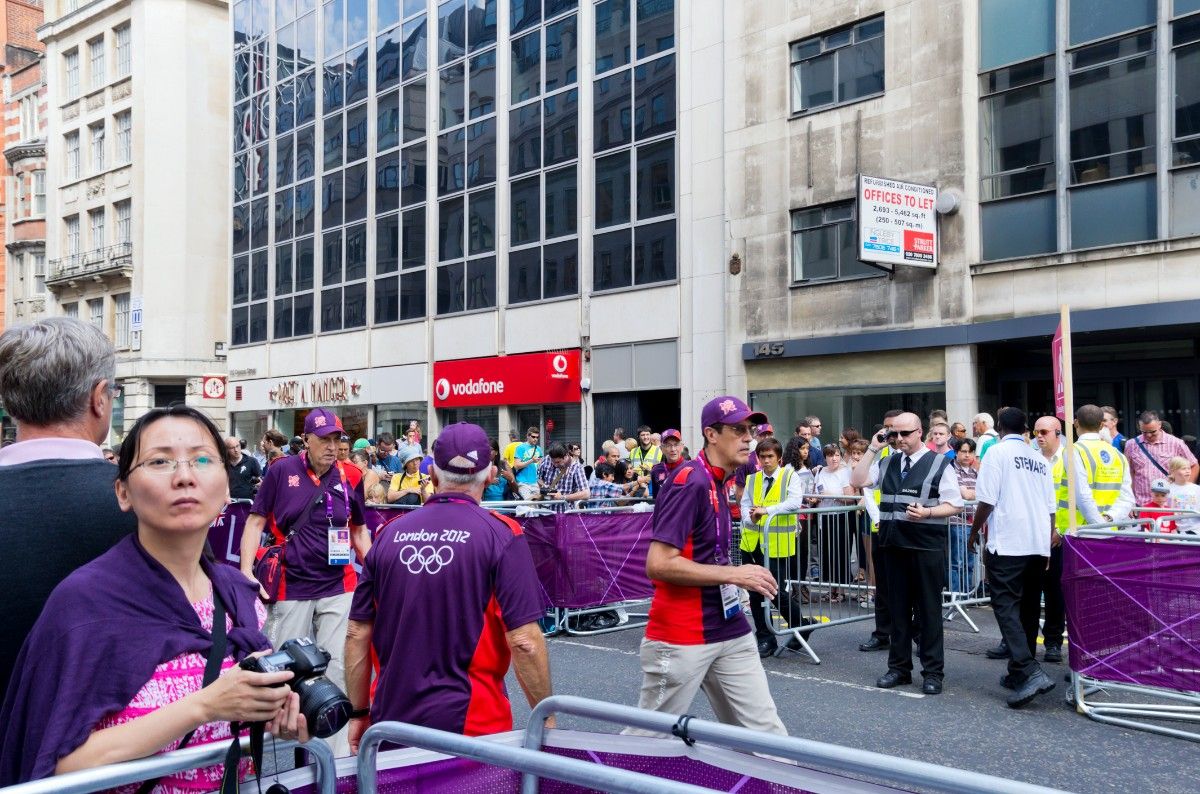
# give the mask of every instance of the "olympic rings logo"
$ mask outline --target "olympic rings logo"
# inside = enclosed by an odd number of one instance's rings
[[[449,546],[444,545],[435,549],[432,545],[427,545],[419,547],[412,545],[406,545],[399,550],[399,561],[413,574],[428,573],[432,575],[437,574],[453,560],[454,550]]]

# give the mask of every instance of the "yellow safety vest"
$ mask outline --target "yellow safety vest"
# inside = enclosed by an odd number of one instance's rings
[[[1107,513],[1119,496],[1127,463],[1122,453],[1101,439],[1089,439],[1076,442],[1074,446],[1083,461],[1087,483],[1091,490],[1099,513]],[[1056,505],[1055,524],[1060,533],[1065,533],[1069,526],[1069,505],[1067,475],[1062,453],[1065,449],[1060,451],[1052,469],[1056,493]],[[1083,514],[1076,509],[1076,526],[1087,524]]]
[[[647,473],[658,463],[662,461],[662,452],[660,447],[652,445],[648,451],[643,452],[640,446],[635,447],[629,454],[629,458],[630,464],[641,468]]]
[[[790,465],[777,469],[770,488],[765,494],[761,493],[761,485],[764,474],[761,470],[751,475],[747,480],[746,487],[750,492],[752,506],[757,507],[768,507],[779,504],[786,495],[788,486],[794,473]],[[796,536],[797,514],[777,514],[771,518],[771,531],[769,537],[769,557],[775,559],[794,556],[796,551]],[[762,533],[758,530],[750,527],[766,525],[767,517],[755,523],[749,523],[748,516],[743,518],[743,526],[740,544],[740,549],[745,552],[752,552],[759,548]]]
[[[886,458],[891,455],[893,451],[890,445],[885,445],[878,454],[878,461],[882,461]],[[878,482],[873,490],[873,495],[874,501],[877,505],[881,504],[882,494]],[[878,534],[879,527],[877,523],[871,521],[870,526],[870,533]]]

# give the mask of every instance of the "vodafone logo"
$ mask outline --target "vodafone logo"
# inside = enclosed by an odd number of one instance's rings
[[[566,356],[559,354],[552,359],[552,366],[557,373],[565,373],[568,366],[568,362]]]
[[[503,395],[506,386],[503,381],[482,378],[452,383],[447,377],[436,380],[435,387],[435,396],[438,401],[445,401],[452,395],[457,397],[485,395]]]

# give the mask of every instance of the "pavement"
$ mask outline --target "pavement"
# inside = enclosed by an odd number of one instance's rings
[[[975,634],[960,617],[945,624],[946,671],[945,690],[940,696],[921,695],[919,674],[912,685],[881,691],[872,684],[886,669],[886,652],[864,653],[856,650],[874,625],[869,621],[818,629],[810,641],[823,663],[814,665],[807,657],[791,654],[764,661],[774,699],[790,735],[960,768],[1079,793],[1194,794],[1199,788],[1196,769],[1200,748],[1188,741],[1099,723],[1079,714],[1065,702],[1067,665],[1043,665],[1058,686],[1019,711],[1007,708],[998,678],[1006,671],[1005,662],[986,659],[983,651],[997,644],[1000,634],[989,608],[967,610],[981,631]],[[569,694],[636,706],[641,675],[637,655],[642,630],[635,628],[612,633],[585,637],[559,636],[548,640],[555,694]],[[516,727],[525,727],[530,712],[511,673],[508,680]],[[614,727],[568,717],[560,720],[559,726],[612,732]],[[690,713],[710,720],[714,717],[702,694]]]

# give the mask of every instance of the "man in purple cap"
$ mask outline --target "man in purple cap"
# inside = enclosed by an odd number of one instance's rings
[[[354,598],[347,641],[347,692],[356,711],[349,728],[353,751],[370,722],[396,720],[472,736],[512,730],[512,713],[504,682],[510,663],[531,707],[552,694],[547,648],[537,621],[545,612],[532,557],[519,523],[479,507],[485,487],[496,479],[488,436],[479,426],[460,422],[444,429],[433,444],[432,480],[436,491],[421,508],[386,523],[365,563]],[[371,650],[379,660],[376,688],[371,696]]]
[[[682,442],[680,431],[676,429],[666,429],[661,435],[660,445],[662,453],[662,460],[653,466],[651,473],[651,479],[652,495],[657,499],[661,498],[662,494],[670,484],[671,476],[683,461],[684,446]]]
[[[640,654],[643,677],[639,707],[676,714],[687,713],[698,690],[704,691],[719,721],[781,735],[787,732],[777,713],[742,601],[742,588],[774,599],[779,587],[770,571],[758,565],[731,566],[730,550],[732,531],[726,485],[735,468],[748,460],[752,426],[767,419],[734,396],[720,396],[708,402],[701,413],[705,447],[694,460],[681,463],[655,507],[652,539],[645,570],[656,586]]]
[[[269,468],[253,504],[240,543],[240,565],[244,574],[255,582],[254,566],[264,531],[270,532],[271,545],[283,544],[283,571],[276,602],[271,607],[265,631],[275,649],[288,639],[311,636],[333,656],[326,675],[339,687],[344,683],[344,648],[348,616],[357,579],[352,563],[355,551],[362,560],[371,546],[371,537],[364,520],[364,498],[361,481],[355,486],[336,462],[338,442],[343,430],[339,417],[320,407],[307,414],[304,425],[305,452],[279,459]],[[336,755],[347,755],[349,747],[344,730],[333,739]],[[265,589],[259,594],[266,600]]]

